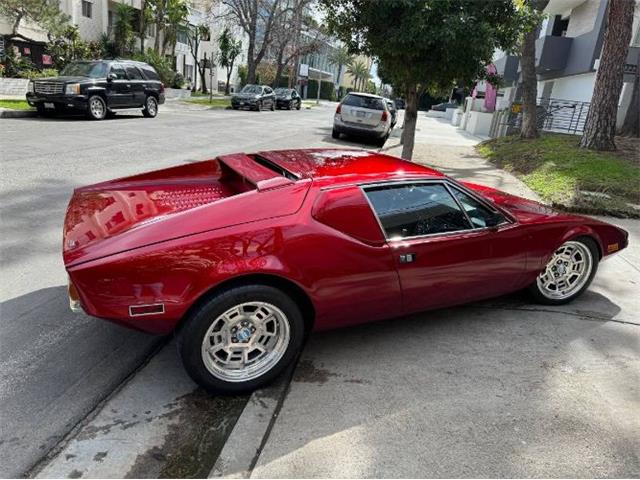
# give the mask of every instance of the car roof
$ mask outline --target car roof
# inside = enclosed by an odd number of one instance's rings
[[[339,184],[370,183],[411,178],[443,178],[444,174],[438,171],[419,164],[381,153],[357,149],[326,149],[319,148],[315,149],[286,150],[261,152],[256,154],[301,179],[310,178],[322,184]]]
[[[350,92],[346,95],[353,95],[366,97],[384,99],[381,96],[373,94],[361,92]]]

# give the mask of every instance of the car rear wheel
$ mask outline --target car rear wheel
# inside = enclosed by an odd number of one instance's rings
[[[389,135],[388,134],[381,138],[376,140],[376,145],[381,148],[383,147],[387,140]]]
[[[599,255],[597,245],[592,239],[584,237],[565,242],[556,250],[544,269],[538,276],[536,280],[529,288],[530,292],[537,301],[544,304],[557,305],[568,303],[583,293],[589,286],[597,270]]]
[[[258,101],[256,104],[256,109],[257,111],[261,111],[263,106],[262,101]]]
[[[332,138],[334,139],[338,139],[340,138],[340,134],[339,131],[334,128],[332,131]]]
[[[104,119],[107,113],[107,107],[105,102],[103,98],[97,95],[89,97],[88,103],[88,107],[87,112],[88,117],[94,120],[100,120]]]
[[[304,335],[304,321],[298,305],[283,292],[275,288],[262,285],[248,285],[227,290],[213,297],[194,311],[187,320],[178,337],[178,349],[185,367],[192,379],[209,392],[221,394],[236,394],[252,391],[267,384],[278,376],[295,358],[302,346]]]
[[[142,111],[143,115],[148,118],[153,118],[157,116],[158,110],[158,104],[157,100],[153,95],[148,95],[145,101],[144,109]]]
[[[301,109],[301,100],[298,100],[296,109],[299,110]]]

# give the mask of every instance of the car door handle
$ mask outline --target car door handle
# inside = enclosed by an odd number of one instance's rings
[[[414,253],[408,253],[406,254],[400,254],[399,259],[400,263],[410,263],[414,262],[416,258],[416,254]]]
[[[129,84],[125,85],[129,88],[131,87],[131,84]]]

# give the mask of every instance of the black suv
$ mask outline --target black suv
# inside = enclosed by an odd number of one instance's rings
[[[165,102],[164,87],[155,69],[146,63],[128,60],[96,60],[69,63],[62,71],[59,77],[44,78],[31,81],[26,95],[27,101],[31,106],[35,106],[41,115],[67,111],[83,111],[91,119],[101,120],[118,109],[127,108],[142,108],[142,112],[145,117],[155,117],[158,112],[158,105]]]

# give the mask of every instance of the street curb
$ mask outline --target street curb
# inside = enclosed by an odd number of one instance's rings
[[[37,117],[37,110],[0,110],[0,118],[20,118]]]
[[[263,389],[253,392],[245,407],[237,421],[210,473],[207,478],[249,478],[267,441],[272,428],[277,418],[283,402],[287,394],[295,366],[295,363],[273,384]]]

